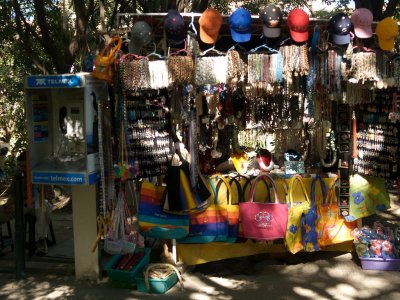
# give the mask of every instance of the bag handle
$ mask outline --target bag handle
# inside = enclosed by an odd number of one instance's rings
[[[322,196],[322,203],[325,203],[327,196],[328,196],[327,191],[326,185],[324,181],[319,174],[315,178],[313,178],[311,186],[311,201],[312,205],[315,205],[315,201],[316,185],[318,181],[319,183],[321,188]]]
[[[212,202],[217,203],[218,201],[218,196],[216,187],[211,177],[210,176],[206,176],[206,179],[207,177],[209,183],[210,183],[211,188],[214,195],[214,201]]]
[[[144,277],[147,290],[151,289],[150,288],[149,279],[149,273],[152,269],[156,269],[157,268],[162,270],[163,271],[171,270],[175,272],[177,274],[178,280],[182,288],[184,288],[183,279],[179,271],[176,267],[171,264],[165,263],[152,263],[154,264],[149,264],[145,271]]]
[[[248,185],[250,185],[250,190],[253,185],[251,181],[252,180],[256,178],[256,176],[253,177],[247,180],[244,186],[243,197],[244,199],[245,192]],[[267,195],[270,196],[270,190],[268,182],[263,178],[260,179],[264,182],[264,183],[267,189]],[[249,194],[250,196],[250,192],[249,190]]]
[[[122,45],[122,39],[118,36],[114,36],[111,40],[109,44],[103,49],[99,55],[100,56],[105,56],[105,55],[107,51],[108,55],[105,57],[109,58],[113,57],[117,51],[119,51]],[[114,43],[117,42],[117,45],[114,46]]]
[[[220,188],[223,182],[226,185],[227,189],[227,204],[230,205],[232,204],[232,190],[230,185],[226,178],[225,179],[223,175],[217,175],[216,178],[218,181],[216,188],[216,193],[215,204],[218,204],[218,193]]]
[[[289,183],[289,202],[293,207],[293,196],[294,186],[295,182],[299,182],[302,190],[307,202],[310,204],[311,204],[307,191],[304,184],[303,180],[301,176],[296,174],[295,176],[294,174]]]
[[[232,190],[232,183],[236,183],[235,184],[238,194],[238,203],[242,202],[243,198],[243,192],[240,182],[234,177],[230,177],[229,184],[231,187]]]
[[[278,204],[280,203],[280,199],[279,196],[275,182],[272,177],[268,174],[262,174],[258,176],[257,176],[254,181],[250,191],[248,200],[249,202],[253,202],[254,198],[255,189],[258,181],[264,179],[264,178],[271,183],[272,186],[274,191],[275,199],[275,203]]]
[[[333,202],[334,197],[335,199],[336,193],[336,182],[338,179],[337,177],[336,179],[332,185],[329,189],[328,193],[327,191],[327,195],[326,197],[324,202],[323,200],[323,204],[328,204],[330,206]],[[329,198],[329,203],[328,201]]]
[[[275,174],[271,174],[271,176],[275,181],[277,186],[278,186],[278,182],[281,180],[284,191],[284,202],[287,202],[288,194],[288,185],[285,179],[285,178],[280,177],[280,176]]]
[[[126,54],[124,54],[120,59],[120,63],[122,63],[129,59],[130,58],[132,58],[133,60],[137,59],[135,60],[143,60],[141,59],[149,60],[147,56],[142,56],[130,53]]]
[[[242,174],[237,173],[235,176],[232,176],[231,174],[229,183],[231,186],[233,182],[235,182],[239,195],[238,203],[239,202],[245,202],[245,198],[244,200],[246,188],[248,184],[249,182],[250,184],[250,178]],[[243,188],[240,182],[240,178],[246,179],[245,180],[246,182]]]

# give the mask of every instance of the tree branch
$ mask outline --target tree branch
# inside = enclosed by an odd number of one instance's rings
[[[69,49],[71,56],[74,57],[79,51],[86,52],[88,48],[87,39],[87,35],[86,33],[88,21],[88,12],[84,1],[77,0],[73,0],[75,10],[76,18],[76,36],[71,42]]]
[[[56,44],[51,37],[46,19],[46,14],[45,5],[43,0],[35,0],[34,3],[36,14],[38,26],[39,26],[41,35],[38,41],[42,46],[47,53],[51,58],[58,73],[66,73],[70,71],[70,66],[73,61],[72,55],[68,55],[68,52],[65,52],[64,49],[60,49],[55,46]]]
[[[374,16],[374,20],[377,21],[381,20],[383,15],[384,0],[375,0],[374,2],[373,0],[372,7],[373,5],[371,12],[372,12]]]
[[[208,6],[209,0],[193,0],[192,3],[193,4],[192,9],[193,12],[197,12],[200,13],[204,11]]]
[[[374,17],[374,20],[377,21],[381,19],[382,17],[382,13],[384,4],[384,0],[355,0],[355,7],[356,9],[361,8],[365,8],[369,9],[372,13]]]
[[[30,32],[34,32],[31,27],[26,21],[23,15],[18,0],[13,0],[12,2],[13,10],[14,8],[16,26],[18,34],[21,39],[21,44],[24,49],[27,56],[31,59],[35,66],[37,66],[44,74],[48,74],[49,72],[43,64],[43,63],[39,57],[33,49]],[[33,36],[37,36],[35,31]]]
[[[400,0],[390,0],[387,5],[386,9],[382,16],[384,18],[388,17],[392,17],[394,14],[398,5],[399,5],[400,1]]]
[[[116,17],[118,9],[118,5],[120,4],[120,0],[116,0],[112,12],[110,19],[110,23],[108,27],[109,28],[115,27],[117,26],[116,21]],[[114,25],[116,26],[113,26]]]

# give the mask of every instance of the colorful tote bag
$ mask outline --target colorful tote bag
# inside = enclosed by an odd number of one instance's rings
[[[307,213],[303,214],[301,220],[301,225],[302,241],[305,252],[313,252],[319,250],[317,230],[316,229],[318,216],[317,213],[317,207],[316,203],[324,202],[327,195],[326,187],[325,183],[321,177],[318,175],[312,180],[311,187],[311,204],[309,209]],[[318,182],[321,188],[322,200],[320,199],[316,200],[316,186]]]
[[[125,193],[120,190],[118,194],[116,205],[111,218],[110,223],[104,243],[104,248],[105,252],[113,255],[117,254],[121,254],[132,253],[135,251],[137,238],[137,229],[133,223],[128,221],[132,217],[129,209],[126,202]]]
[[[333,185],[329,192],[325,202],[317,205],[317,212],[318,216],[317,223],[317,227],[318,243],[319,247],[323,247],[332,245],[352,240],[354,239],[353,235],[353,231],[357,226],[357,222],[346,222],[342,216],[339,216],[339,210],[335,190],[335,185]]]
[[[239,203],[240,211],[240,219],[242,224],[244,237],[259,240],[272,240],[284,238],[287,225],[288,211],[287,203],[280,203],[279,198],[274,180],[268,174],[260,174],[254,181],[250,191],[248,202]],[[264,179],[273,187],[275,203],[259,203],[253,202],[255,190],[258,182],[262,179]]]
[[[238,235],[239,219],[239,201],[238,197],[241,193],[241,188],[240,183],[234,178],[230,178],[230,182],[222,176],[219,176],[219,180],[217,184],[216,189],[218,200],[218,205],[220,210],[226,210],[227,214],[228,222],[228,235],[224,242],[231,243],[235,243],[237,239]],[[231,187],[231,182],[235,182],[237,193],[233,193],[233,189]],[[220,192],[222,184],[226,186],[226,194]],[[225,201],[221,200],[223,197]],[[235,197],[235,202],[233,201]]]
[[[350,177],[350,215],[345,217],[346,221],[352,221],[375,214],[379,211],[385,211],[390,208],[390,198],[385,183],[385,179],[357,174]]]
[[[143,181],[141,184],[140,193],[140,199],[138,215],[139,227],[144,236],[156,238],[169,239],[177,239],[185,237],[189,232],[189,216],[185,215],[175,215],[164,212],[162,205],[163,204],[166,192],[166,187],[161,186],[157,186],[147,181]]]
[[[177,152],[173,157],[167,171],[167,193],[163,207],[164,211],[173,214],[189,214],[201,212],[206,209],[209,204],[209,198],[211,194],[204,183],[202,175],[199,174],[196,188],[192,188],[190,177],[190,167],[188,162]]]
[[[219,205],[218,200],[218,196],[215,185],[214,181],[209,177],[209,182],[213,192],[213,199],[212,201],[205,211],[197,214],[191,214],[190,216],[189,235],[183,239],[178,240],[178,243],[207,243],[219,241],[226,241],[228,234],[229,226],[227,213],[226,209],[223,205]],[[220,181],[220,176],[215,179]]]
[[[285,238],[285,243],[287,248],[290,252],[294,254],[302,250],[303,250],[302,236],[301,231],[301,220],[303,216],[308,213],[310,206],[310,200],[303,181],[301,175],[294,175],[291,179],[289,183],[289,189],[288,193],[289,203],[289,212],[288,217],[287,228]],[[300,185],[304,197],[294,199],[293,195],[296,182]]]

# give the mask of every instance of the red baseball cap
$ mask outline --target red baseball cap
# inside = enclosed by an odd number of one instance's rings
[[[307,13],[303,10],[298,8],[291,10],[290,12],[287,19],[287,24],[290,30],[291,38],[296,42],[304,42],[308,40],[308,33],[309,17]]]

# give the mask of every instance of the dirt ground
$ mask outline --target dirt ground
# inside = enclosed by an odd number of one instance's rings
[[[285,264],[269,259],[260,260],[247,258],[233,259],[200,266],[184,274],[185,281],[183,290],[177,284],[164,295],[143,294],[133,289],[117,288],[111,286],[106,278],[99,282],[77,281],[72,275],[46,275],[42,273],[28,274],[25,280],[16,281],[13,274],[0,273],[0,299],[9,299],[129,299],[199,299],[221,300],[234,299],[342,299],[346,300],[359,299],[375,299],[396,300],[400,299],[400,272],[382,271],[370,271],[362,270],[350,253],[344,254],[320,253],[303,261]]]

